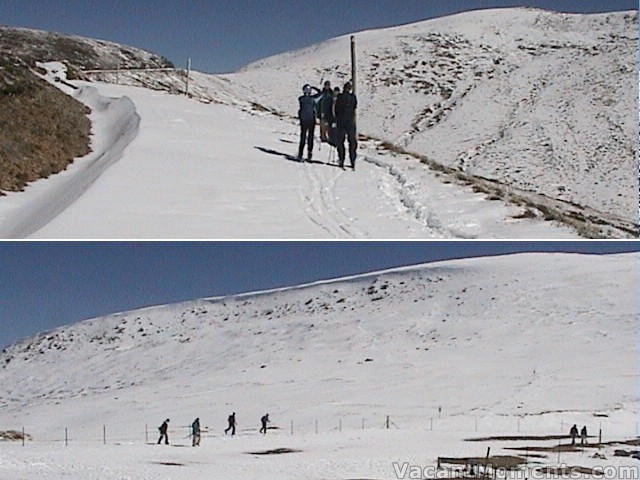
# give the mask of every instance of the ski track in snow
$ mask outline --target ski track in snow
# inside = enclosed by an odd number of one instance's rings
[[[325,164],[330,152],[316,144],[314,163],[290,162],[297,144],[297,127],[294,121],[261,111],[234,94],[232,83],[219,93],[218,103],[206,104],[183,97],[132,87],[92,83],[104,96],[130,99],[142,120],[140,129],[126,133],[132,140],[119,161],[90,181],[82,180],[82,171],[78,175],[86,190],[70,204],[56,199],[55,178],[41,181],[21,195],[10,195],[0,203],[0,232],[8,231],[6,226],[18,222],[32,225],[29,230],[13,231],[12,235],[39,238],[436,238],[577,238],[578,234],[565,226],[537,218],[517,219],[526,209],[492,200],[466,186],[447,181],[413,158],[379,151],[373,141],[363,141],[360,146],[356,173]],[[204,92],[221,86],[215,77],[196,76],[195,88]],[[96,122],[94,134],[100,143],[114,136],[114,132]],[[469,152],[467,161],[472,161],[482,149],[490,148],[492,140]],[[50,202],[38,201],[30,190],[48,192]],[[35,212],[38,222],[29,217],[22,218],[25,204]],[[57,211],[46,213],[45,203],[62,205]],[[549,136],[540,129],[541,143],[550,143]],[[277,139],[288,144],[286,153]],[[124,135],[120,132],[115,132],[116,141]],[[43,217],[48,222],[42,229]]]

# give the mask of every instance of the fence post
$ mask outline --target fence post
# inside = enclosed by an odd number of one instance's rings
[[[25,444],[25,427],[22,427],[22,445],[24,448]]]
[[[107,442],[106,441],[106,425],[103,425],[103,443],[105,446]]]
[[[148,424],[145,424],[145,443],[149,443],[148,426]]]
[[[68,446],[68,429],[69,428],[65,427],[65,447]]]
[[[295,422],[291,421],[291,433],[292,437],[294,433],[294,423]]]
[[[390,417],[391,416],[387,415],[386,420],[386,429],[389,429],[390,427]]]
[[[187,96],[189,96],[189,86],[190,78],[191,62],[191,58],[188,58],[187,67],[186,83],[185,94]]]

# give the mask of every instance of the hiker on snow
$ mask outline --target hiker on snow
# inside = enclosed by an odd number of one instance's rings
[[[586,425],[584,426],[583,426],[580,433],[581,439],[581,445],[585,445],[587,442],[587,429]]]
[[[333,117],[333,107],[334,99],[333,92],[330,81],[325,81],[322,95],[319,100],[318,116],[320,120],[320,137],[322,142],[329,143],[329,133],[331,125],[334,122]]]
[[[297,160],[302,160],[305,143],[307,144],[308,161],[312,159],[316,121],[316,104],[317,100],[323,93],[317,88],[306,84],[303,88],[303,94],[299,99],[299,110],[298,115],[300,122],[300,141]],[[312,89],[318,92],[312,96]]]
[[[230,431],[231,431],[231,435],[234,436],[236,432],[236,423],[235,412],[233,412],[228,418],[228,426],[226,430],[225,428],[225,435]]]
[[[192,430],[192,445],[193,447],[198,446],[200,445],[201,435],[200,422],[199,418],[196,418],[194,422],[193,422],[191,426]]]
[[[159,428],[160,433],[160,437],[157,443],[160,444],[164,437],[165,443],[167,445],[169,444],[168,433],[168,425],[170,421],[170,419],[166,419]]]
[[[351,168],[355,170],[355,166],[357,147],[355,115],[357,107],[357,97],[351,92],[352,86],[350,82],[346,82],[343,91],[336,100],[335,105],[335,109],[337,133],[337,145],[339,161],[339,166],[343,169],[346,155],[344,142],[347,137],[349,145],[349,156],[351,163]]]
[[[262,426],[260,430],[260,433],[262,433],[266,435],[267,431],[267,424],[270,423],[269,416],[268,412],[267,414],[262,417],[261,420],[261,424]]]
[[[577,425],[574,424],[570,431],[570,433],[572,441],[572,445],[575,445],[575,441],[577,436],[578,436],[578,432]]]

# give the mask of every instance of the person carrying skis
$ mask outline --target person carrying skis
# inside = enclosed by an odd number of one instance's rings
[[[166,419],[159,428],[160,433],[160,437],[157,443],[160,444],[164,437],[165,443],[167,445],[169,444],[168,433],[168,425],[170,421],[170,419]]]
[[[301,161],[305,144],[307,144],[308,161],[312,159],[313,153],[314,140],[316,121],[316,101],[323,94],[318,88],[305,84],[303,88],[303,95],[299,97],[299,107],[298,116],[300,123],[300,141],[297,160]],[[312,96],[312,89],[318,92]]]
[[[200,445],[201,437],[200,421],[197,417],[194,422],[193,422],[191,426],[192,430],[192,445],[193,447],[198,446]]]
[[[262,433],[266,435],[267,431],[267,424],[270,423],[269,416],[269,415],[267,412],[261,419],[261,425],[260,433]]]
[[[231,435],[234,436],[236,432],[236,423],[235,412],[233,412],[228,418],[228,426],[226,430],[225,428],[225,435],[230,431],[231,431]]]
[[[339,166],[343,169],[346,155],[344,142],[347,137],[349,145],[349,155],[351,163],[351,168],[355,170],[355,164],[357,152],[355,113],[357,108],[357,97],[351,92],[352,86],[350,82],[347,82],[344,87],[343,92],[337,97],[335,105],[335,110],[337,133],[337,145],[339,161]]]

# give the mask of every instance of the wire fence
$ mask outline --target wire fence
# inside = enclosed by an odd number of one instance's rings
[[[574,422],[561,420],[555,429],[550,422],[540,423],[529,417],[480,417],[458,416],[442,418],[415,418],[404,416],[395,417],[391,415],[372,417],[349,416],[299,421],[292,420],[269,424],[268,433],[283,436],[294,436],[328,434],[373,430],[418,430],[427,434],[431,432],[452,433],[478,439],[482,435],[497,435],[501,434],[515,436],[522,434],[539,434],[554,435],[559,439],[571,439],[568,430]],[[107,444],[137,443],[154,444],[159,442],[160,434],[157,426],[148,424],[135,426],[118,424],[113,426],[105,423],[72,428],[65,426],[46,431],[36,428],[23,428],[3,433],[5,438],[20,442],[24,445],[40,443],[59,444],[66,446],[75,443]],[[190,443],[192,438],[192,425],[178,425],[167,429],[170,443],[185,444]],[[201,431],[202,438],[218,438],[233,435],[225,433],[226,423],[218,427],[204,426]],[[236,436],[259,436],[260,426],[258,421],[255,426],[237,428]],[[590,436],[602,442],[602,423],[590,430],[597,433]],[[635,423],[635,435],[640,436],[640,422]],[[0,440],[4,437],[0,432]]]

